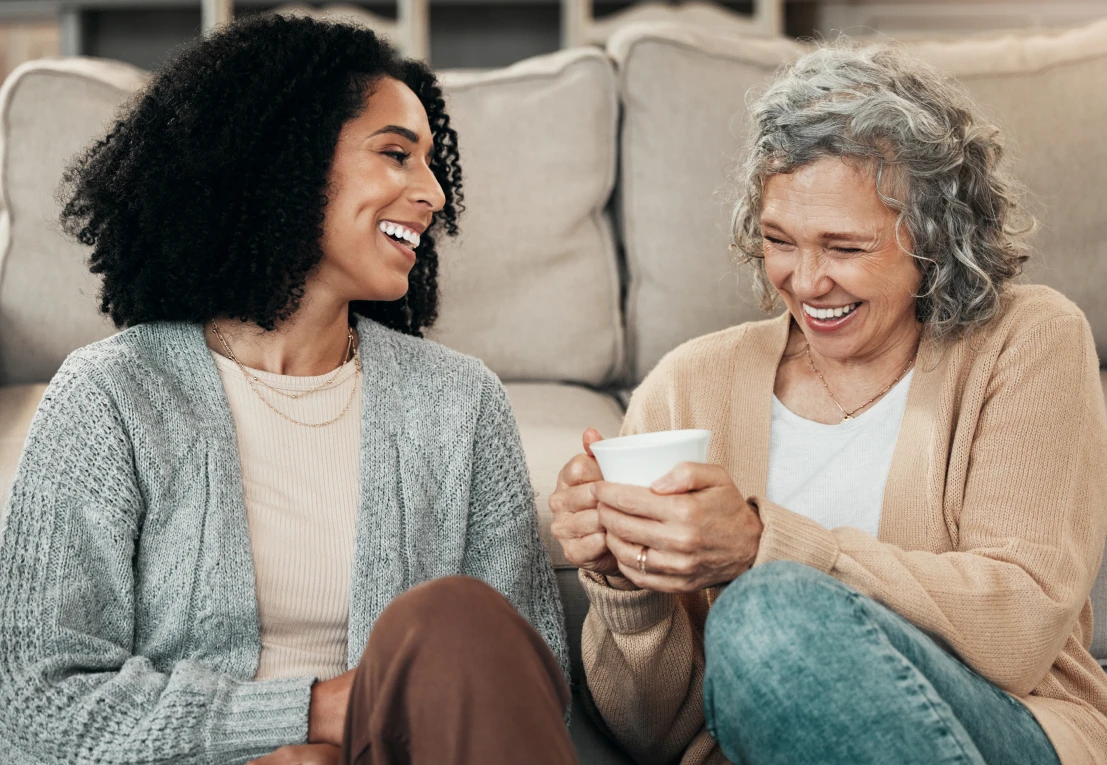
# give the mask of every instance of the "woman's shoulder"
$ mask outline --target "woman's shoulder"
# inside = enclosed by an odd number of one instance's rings
[[[51,384],[66,382],[92,384],[102,387],[125,389],[143,379],[164,375],[175,375],[179,373],[175,368],[186,362],[184,351],[203,339],[198,327],[177,322],[158,322],[135,325],[69,353]]]
[[[677,427],[704,427],[702,423],[711,421],[726,404],[728,394],[737,375],[753,373],[777,362],[779,354],[787,340],[788,318],[782,315],[771,319],[737,325],[687,341],[665,355],[636,389],[629,404],[623,432],[637,432]]]
[[[387,352],[387,361],[393,364],[399,378],[395,382],[405,393],[405,397],[415,406],[430,405],[448,399],[473,399],[479,402],[485,388],[503,388],[500,380],[480,359],[449,348],[433,340],[405,334],[389,328],[367,318],[359,317],[357,327],[368,353]]]
[[[1004,305],[989,332],[1001,346],[1010,346],[1033,334],[1042,326],[1056,322],[1068,322],[1080,335],[1091,333],[1090,327],[1083,312],[1075,303],[1058,291],[1047,286],[1034,284],[1010,285],[1004,298]]]
[[[1048,286],[1037,284],[1018,284],[1009,286],[1003,313],[1004,318],[1019,324],[1039,322],[1065,316],[1084,317],[1084,313],[1074,302],[1058,291]]]
[[[786,316],[777,316],[768,319],[740,324],[688,340],[666,354],[647,376],[646,380],[660,381],[676,378],[710,380],[716,375],[729,375],[735,359],[739,357],[750,363],[756,363],[757,355],[770,350],[779,344],[782,333],[786,332]]]
[[[71,352],[51,379],[40,403],[28,437],[28,445],[33,441],[41,448],[63,433],[96,434],[96,438],[131,430],[135,422],[179,410],[188,396],[180,391],[197,388],[194,371],[190,372],[188,359],[176,348],[183,329],[165,325],[134,326]]]
[[[405,334],[363,317],[357,317],[357,332],[371,342],[381,343],[393,349],[395,353],[397,363],[406,371],[415,372],[433,372],[466,371],[484,373],[488,370],[481,360],[475,357],[449,348],[431,339]]]

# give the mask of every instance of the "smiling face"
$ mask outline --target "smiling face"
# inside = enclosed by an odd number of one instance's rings
[[[322,247],[324,255],[313,280],[327,289],[338,300],[347,302],[356,300],[391,301],[404,297],[408,288],[408,275],[415,262],[419,236],[430,226],[432,215],[446,203],[443,191],[430,167],[433,138],[425,110],[417,96],[404,83],[385,77],[372,87],[363,113],[343,126],[335,149],[326,204]]]
[[[914,307],[922,277],[913,257],[902,249],[896,236],[898,213],[884,204],[877,193],[874,174],[838,158],[823,158],[789,173],[770,176],[764,183],[760,223],[764,242],[764,264],[767,277],[783,299],[813,350],[821,356],[841,361],[863,361],[877,357],[908,342],[914,345],[920,330]],[[899,235],[904,247],[910,247],[910,237],[901,226]]]

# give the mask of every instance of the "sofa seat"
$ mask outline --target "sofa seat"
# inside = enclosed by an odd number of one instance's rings
[[[566,462],[582,451],[581,437],[585,428],[594,427],[605,437],[618,436],[623,416],[623,408],[616,398],[581,386],[543,383],[508,383],[506,387],[517,421],[535,491],[542,538],[550,553],[555,568],[565,615],[569,640],[573,694],[571,734],[582,765],[630,765],[634,762],[603,734],[584,711],[588,698],[580,653],[581,628],[588,609],[588,601],[577,577],[577,569],[565,559],[560,546],[550,533],[552,517],[548,504],[549,497],[555,488],[558,474]]]
[[[18,385],[0,386],[0,507],[5,500],[17,467],[25,438],[40,400],[46,389],[46,384],[26,384]]]
[[[581,386],[543,383],[508,383],[506,387],[518,424],[532,482],[537,493],[537,504],[543,539],[550,551],[556,568],[572,567],[565,559],[558,544],[550,536],[549,529],[552,518],[548,504],[549,495],[554,491],[560,469],[574,456],[582,452],[582,433],[589,427],[594,427],[605,437],[617,436],[621,427],[623,408],[615,398]]]

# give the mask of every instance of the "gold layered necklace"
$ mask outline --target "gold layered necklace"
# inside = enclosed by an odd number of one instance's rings
[[[360,380],[360,364],[356,363],[353,329],[348,326],[348,341],[342,360],[339,365],[324,381],[310,389],[293,393],[286,389],[271,385],[254,374],[241,363],[220,330],[216,321],[212,319],[212,329],[228,356],[238,367],[249,387],[264,405],[282,418],[299,426],[317,428],[325,427],[338,421],[348,412],[356,396]],[[335,387],[350,377],[336,380],[349,363],[354,363],[354,381],[349,398],[344,408],[335,418],[319,423],[309,423],[294,419],[277,408],[263,396],[258,386],[263,386],[273,393],[295,400],[310,394]]]
[[[814,363],[810,351],[810,344],[805,345],[805,355],[812,370],[818,378],[832,401],[842,414],[840,424],[852,420],[855,415],[886,394],[903,378],[914,364],[918,353],[918,348],[898,375],[880,392],[859,406],[849,411],[845,409],[834,395],[823,376]]]

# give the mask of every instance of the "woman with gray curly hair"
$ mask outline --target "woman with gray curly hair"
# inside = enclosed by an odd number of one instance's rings
[[[752,106],[753,140],[733,217],[735,250],[752,265],[766,309],[783,302],[783,315],[692,340],[666,356],[633,395],[622,433],[688,428],[713,430],[709,464],[683,464],[647,489],[604,482],[589,448],[600,434],[585,432],[585,451],[565,466],[550,501],[557,535],[592,601],[582,638],[585,669],[597,709],[615,737],[641,763],[898,763],[1091,763],[1107,761],[1107,677],[1088,652],[1093,627],[1089,596],[1107,534],[1107,424],[1091,330],[1079,308],[1049,288],[1014,284],[1027,253],[1015,184],[1003,169],[1000,137],[956,84],[892,46],[858,47],[846,43],[818,48],[785,71]]]

